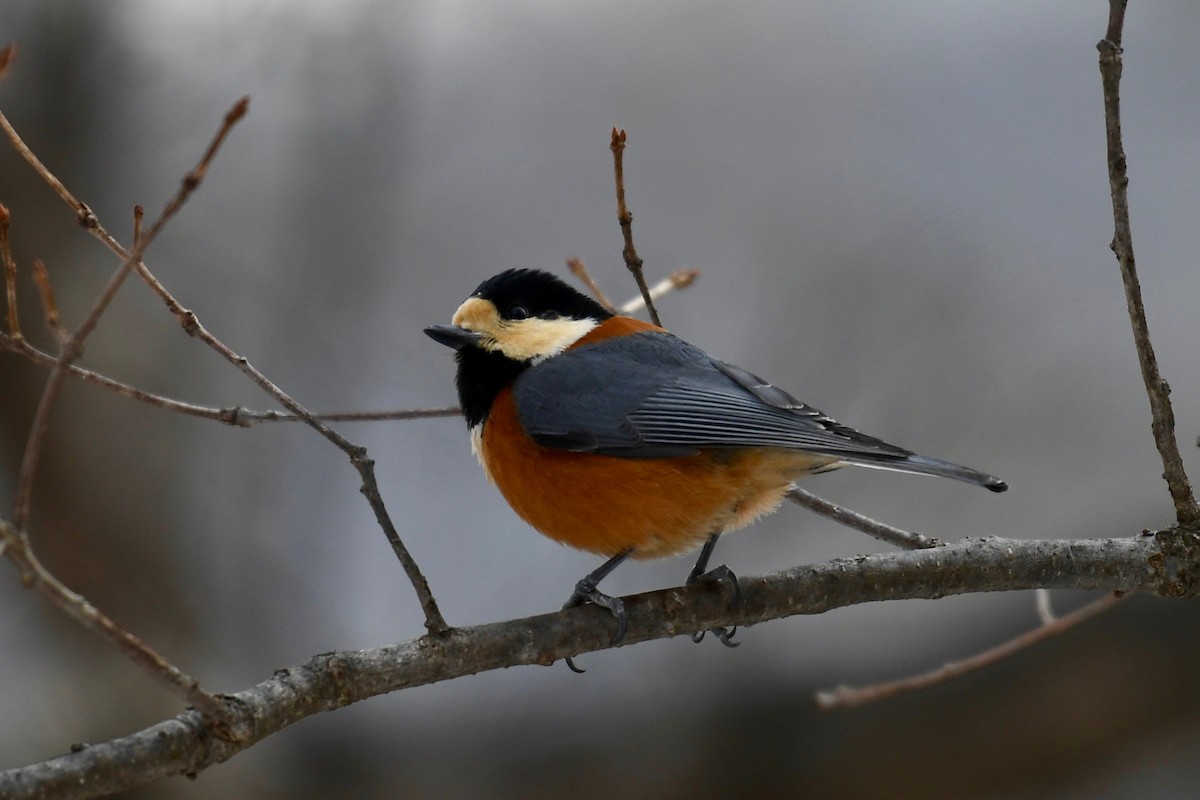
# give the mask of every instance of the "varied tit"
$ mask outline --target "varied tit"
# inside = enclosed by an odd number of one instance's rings
[[[804,476],[852,465],[951,478],[1001,492],[1009,487],[997,478],[969,468],[916,454],[849,428],[744,370],[723,362],[655,325],[612,313],[547,272],[521,269],[505,271],[483,282],[455,312],[451,324],[426,327],[429,337],[456,350],[458,395],[474,449],[487,475],[520,517],[550,539],[607,557],[607,561],[579,581],[566,607],[590,602],[611,610],[619,624],[614,644],[624,635],[625,617],[622,601],[599,591],[596,584],[624,560],[669,556],[701,547],[699,557],[687,580],[732,579],[736,595],[736,579],[727,568],[706,569],[718,537],[776,509],[794,482]]]

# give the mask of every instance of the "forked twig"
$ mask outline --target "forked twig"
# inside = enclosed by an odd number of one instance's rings
[[[1119,91],[1122,69],[1121,46],[1126,0],[1110,0],[1110,13],[1105,38],[1097,44],[1104,99],[1107,158],[1114,222],[1114,236],[1110,246],[1119,261],[1139,362],[1152,413],[1152,431],[1164,468],[1163,474],[1174,502],[1177,521],[1182,525],[1200,525],[1200,513],[1174,436],[1175,422],[1169,395],[1170,387],[1160,374],[1150,335],[1137,274],[1131,235],[1127,187],[1126,158],[1122,144]]]
[[[48,430],[49,416],[66,374],[66,368],[82,354],[83,343],[96,326],[128,275],[140,262],[144,252],[200,183],[211,161],[233,125],[245,115],[250,98],[243,98],[227,113],[222,125],[197,166],[184,177],[181,187],[148,231],[124,257],[124,261],[111,277],[83,321],[63,346],[61,355],[45,385],[31,426],[20,469],[13,509],[13,524],[23,531],[28,521],[33,483],[39,458]],[[19,138],[5,117],[0,113],[0,123],[11,140]]]
[[[127,263],[132,263],[142,279],[160,298],[188,334],[204,342],[290,411],[347,454],[362,479],[361,490],[371,506],[375,516],[412,585],[424,612],[426,629],[438,635],[449,630],[425,578],[400,538],[383,502],[374,473],[374,464],[363,447],[353,444],[332,430],[267,378],[246,359],[229,348],[202,325],[195,313],[183,306],[138,258],[129,257],[136,251],[144,250],[146,241],[153,238],[157,226],[152,227],[129,252],[104,228],[91,210],[72,195],[26,146],[6,118],[0,113],[0,125],[14,146],[30,165],[76,213],[82,226]],[[185,188],[189,191],[202,179],[207,169],[207,160],[202,162],[184,178]],[[214,154],[225,134],[220,133],[207,152],[206,158]]]
[[[180,190],[167,205],[159,219],[147,235],[141,238],[106,284],[85,319],[64,344],[40,397],[23,456],[14,502],[12,523],[0,522],[0,538],[4,543],[4,554],[21,570],[23,581],[51,599],[58,608],[88,629],[108,640],[153,677],[178,692],[211,720],[218,721],[224,717],[224,704],[200,688],[196,680],[172,665],[139,639],[126,631],[44,569],[34,554],[26,533],[34,480],[40,453],[46,440],[50,413],[71,363],[82,353],[83,343],[94,329],[128,274],[140,260],[144,251],[198,185],[205,169],[228,131],[245,112],[244,100],[230,113],[198,166],[186,177]],[[16,135],[5,117],[0,113],[0,123],[12,139]]]
[[[618,307],[613,304],[596,282],[581,259],[573,257],[566,259],[566,264],[573,275],[583,283],[597,301],[607,310],[613,313],[628,315],[636,313],[646,307],[645,299],[640,295],[627,301]],[[648,289],[650,298],[655,301],[675,290],[683,289],[692,285],[702,272],[698,269],[677,269],[667,277]]]

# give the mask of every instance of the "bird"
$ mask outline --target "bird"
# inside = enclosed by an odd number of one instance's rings
[[[776,510],[797,479],[850,465],[949,478],[1003,493],[1006,482],[974,469],[918,454],[849,428],[748,371],[719,360],[657,325],[614,313],[550,273],[534,269],[509,269],[484,280],[455,311],[450,325],[431,325],[424,333],[455,351],[457,392],[473,450],[488,477],[519,517],[551,540],[605,557],[605,562],[577,582],[564,608],[590,603],[608,610],[616,619],[615,645],[625,636],[626,619],[623,601],[599,591],[598,583],[627,559],[654,559],[701,548],[686,583],[708,580],[732,583],[734,604],[738,597],[737,577],[728,567],[707,568],[718,538]],[[722,642],[733,647],[726,629],[713,629]]]

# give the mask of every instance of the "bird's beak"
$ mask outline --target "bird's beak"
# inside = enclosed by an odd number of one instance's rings
[[[470,345],[478,345],[483,334],[453,325],[432,325],[423,330],[431,338],[437,342],[457,350]]]

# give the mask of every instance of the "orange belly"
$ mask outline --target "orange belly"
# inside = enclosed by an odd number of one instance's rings
[[[520,427],[509,388],[496,397],[478,445],[482,463],[510,505],[522,518],[544,535],[570,546],[609,557],[631,547],[635,558],[665,557],[697,547],[711,535],[739,528],[777,507],[794,479],[832,463],[835,459],[781,449],[709,449],[690,457],[654,459],[624,458],[543,448],[531,441]]]

